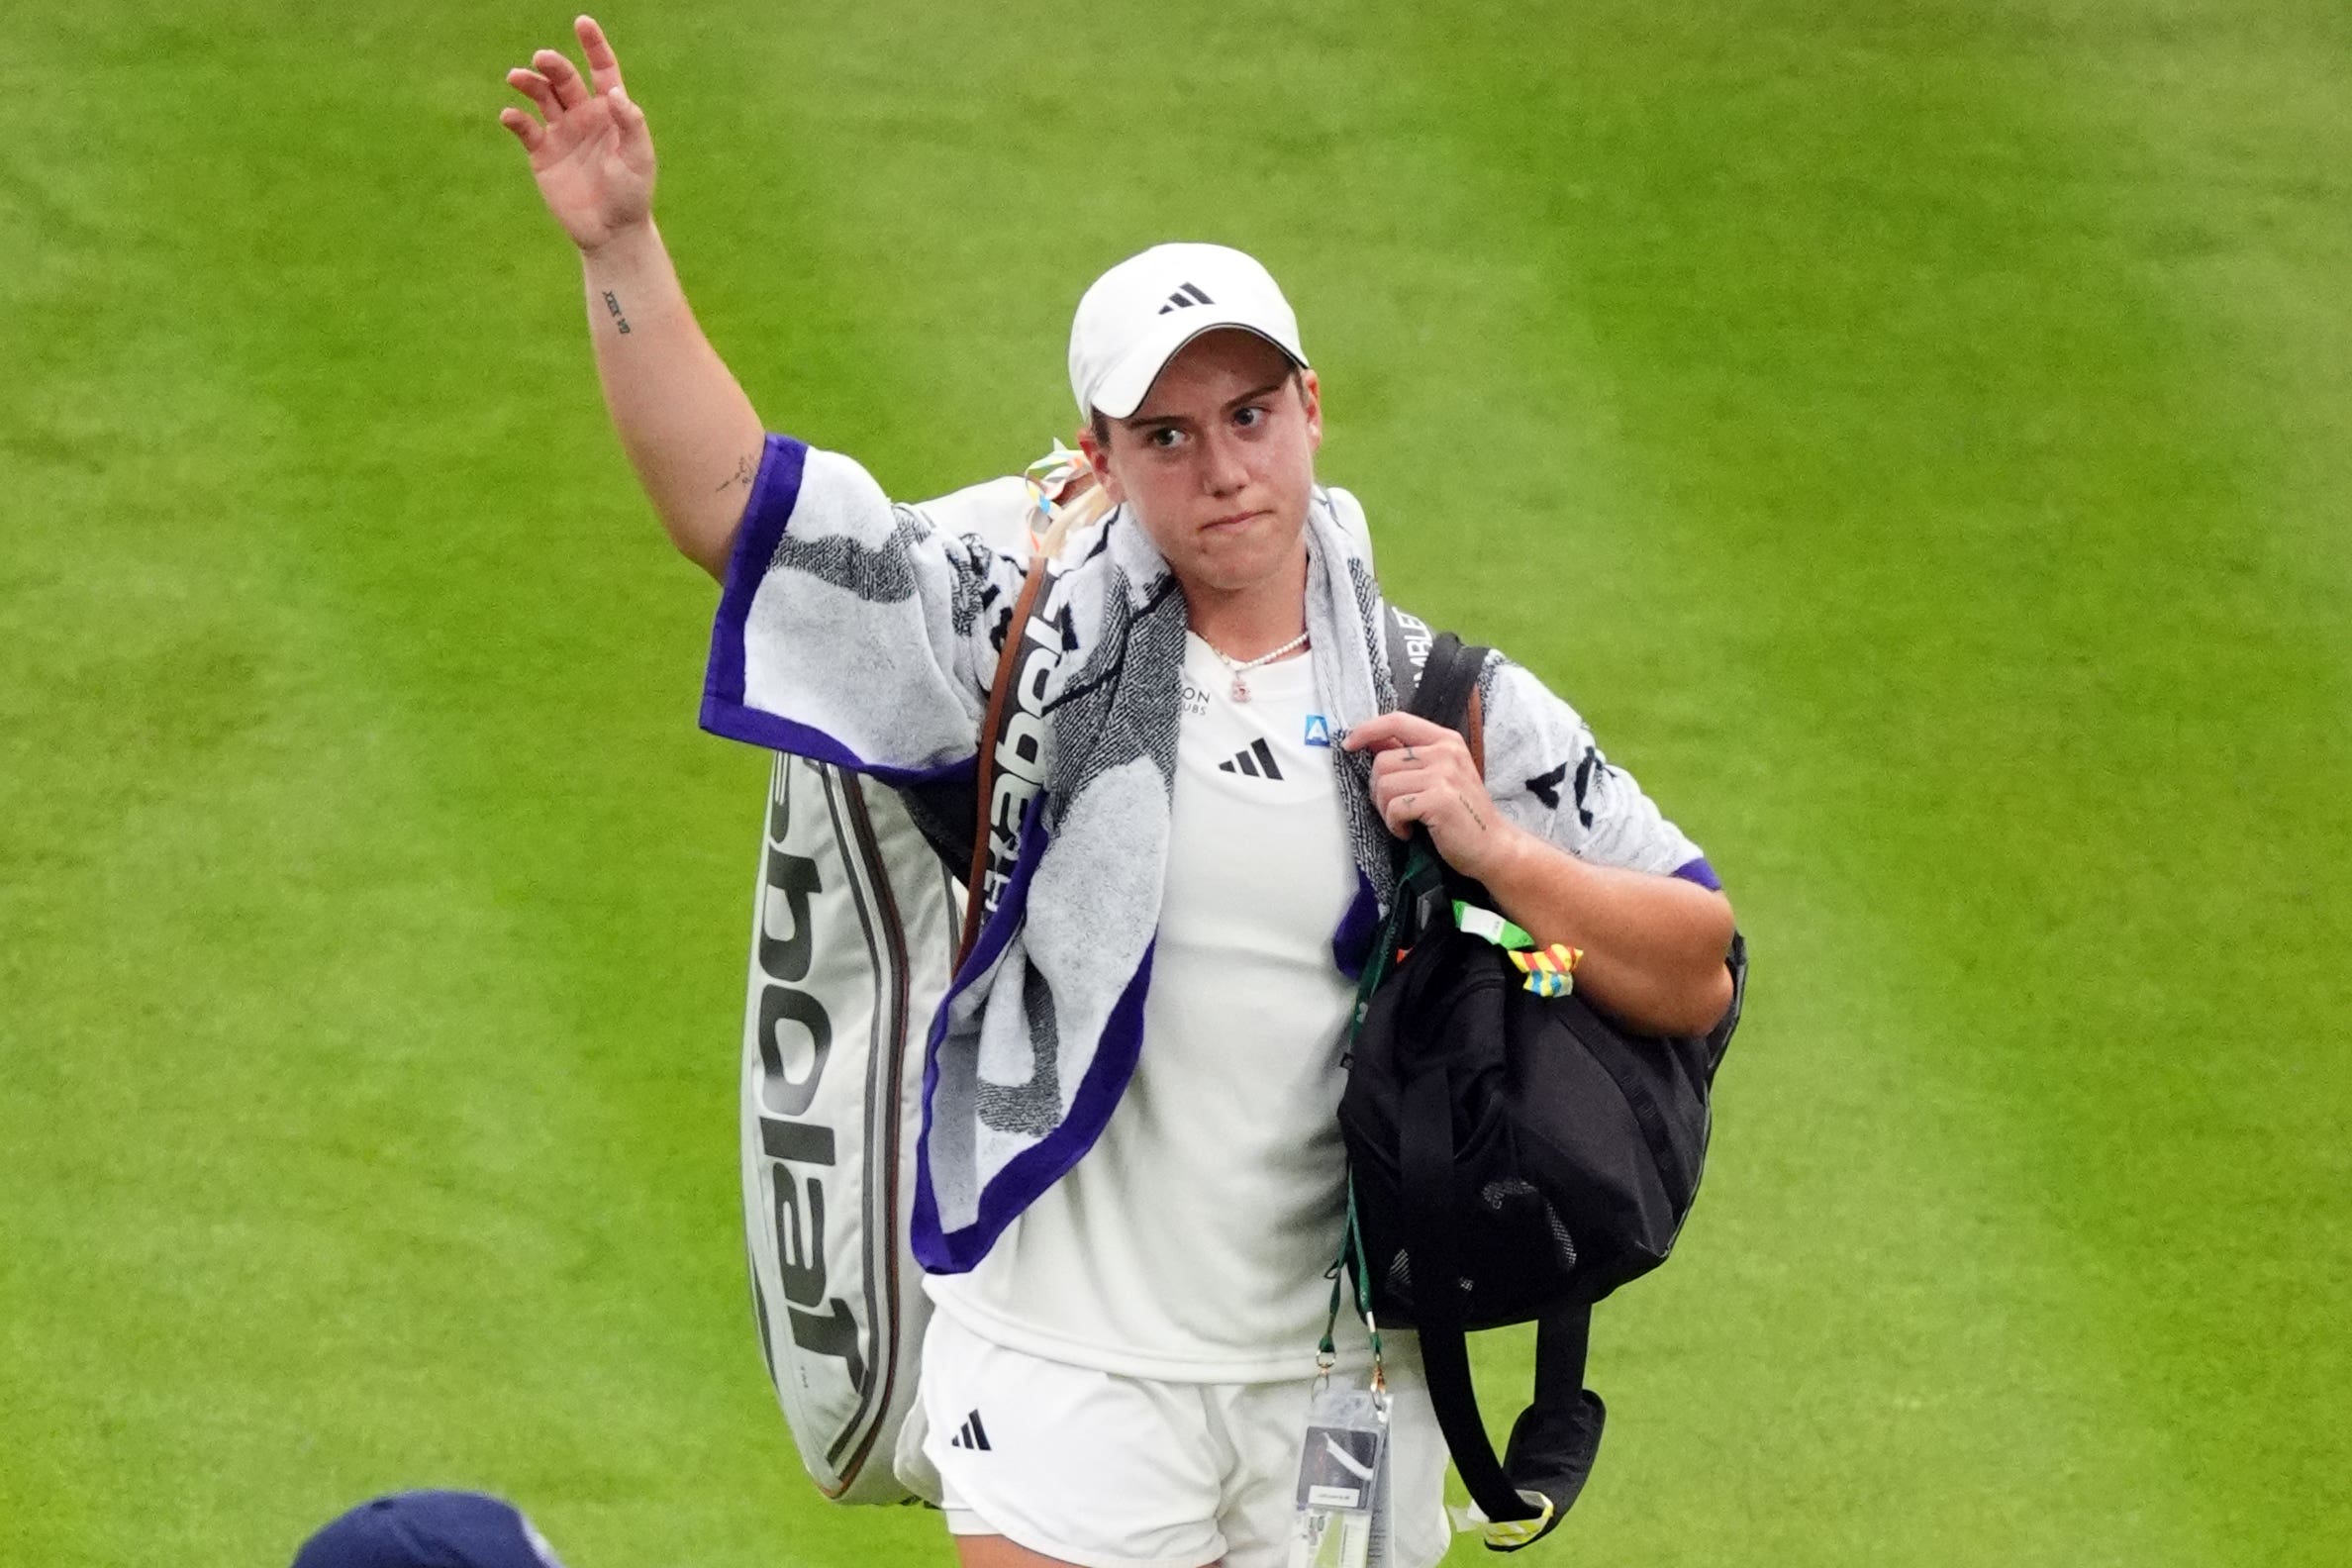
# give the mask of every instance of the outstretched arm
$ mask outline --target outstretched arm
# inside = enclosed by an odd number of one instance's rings
[[[541,196],[581,254],[590,335],[606,401],[625,450],[673,543],[715,577],[723,574],[762,451],[765,428],[737,382],[703,336],[650,214],[656,166],[645,116],[626,93],[617,56],[597,22],[583,15],[574,27],[590,71],[586,81],[563,53],[543,49],[507,78],[539,112],[508,107],[499,117],[525,147]]]

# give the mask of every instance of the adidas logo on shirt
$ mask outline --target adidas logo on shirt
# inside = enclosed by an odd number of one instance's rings
[[[1284,777],[1267,742],[1261,737],[1252,742],[1251,746],[1237,753],[1231,758],[1218,764],[1220,771],[1280,781]]]
[[[979,1414],[976,1410],[969,1414],[959,1429],[949,1440],[948,1447],[992,1451],[992,1445],[989,1441]]]

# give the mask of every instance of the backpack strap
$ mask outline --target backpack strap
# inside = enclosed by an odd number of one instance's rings
[[[1437,636],[1426,623],[1403,611],[1392,603],[1384,603],[1383,626],[1387,656],[1397,701],[1400,706],[1409,706]]]
[[[1505,1457],[1498,1459],[1477,1404],[1458,1293],[1434,1286],[1416,1292],[1417,1319],[1426,1388],[1455,1468],[1471,1499],[1492,1524],[1526,1523],[1531,1529],[1488,1531],[1489,1546],[1516,1551],[1553,1529],[1579,1497],[1596,1459],[1607,1411],[1599,1396],[1584,1388],[1591,1309],[1583,1303],[1539,1320],[1533,1399],[1515,1422]],[[1400,1109],[1399,1143],[1405,1245],[1418,1281],[1442,1281],[1460,1278],[1456,1218],[1465,1197],[1459,1193],[1453,1132],[1453,1084],[1441,1068],[1421,1073],[1407,1085]]]
[[[1454,667],[1464,646],[1455,633],[1433,634],[1426,624],[1392,605],[1384,605],[1384,629],[1389,664],[1399,706],[1406,711],[1461,731],[1466,736],[1474,762],[1484,771],[1482,701],[1478,686],[1488,648],[1474,647],[1475,659],[1463,661],[1468,684],[1466,701],[1453,689],[1464,677],[1463,669]],[[1443,665],[1450,672],[1440,688],[1423,696],[1422,685],[1431,665]]]
[[[1583,1387],[1589,1332],[1590,1306],[1564,1310],[1539,1322],[1534,1399],[1515,1423],[1505,1458],[1498,1459],[1480,1415],[1471,1378],[1461,1299],[1450,1289],[1424,1288],[1416,1292],[1417,1322],[1427,1387],[1438,1422],[1463,1485],[1491,1524],[1487,1544],[1498,1550],[1517,1550],[1550,1532],[1580,1495],[1596,1457],[1606,1413],[1602,1400]],[[1458,1191],[1453,1112],[1456,1091],[1442,1064],[1424,1069],[1404,1086],[1398,1128],[1405,1247],[1421,1282],[1449,1281],[1461,1277],[1456,1217],[1476,1199]],[[1477,687],[1488,649],[1466,646],[1450,632],[1430,642],[1409,711],[1463,732],[1483,764],[1481,737],[1475,729]]]
[[[1479,685],[1491,648],[1464,644],[1457,635],[1449,631],[1431,638],[1405,707],[1406,712],[1461,733],[1468,744],[1474,765],[1484,777],[1483,719]],[[1457,897],[1474,897],[1475,902],[1486,903],[1485,894],[1443,862],[1424,827],[1416,826],[1409,843]],[[1407,854],[1408,873],[1414,865],[1416,854]]]
[[[1488,649],[1466,646],[1455,633],[1441,633],[1431,644],[1408,703],[1409,713],[1457,730],[1465,730],[1469,705],[1473,701]]]
[[[959,942],[950,974],[959,973],[976,943],[984,914],[984,888],[989,855],[991,808],[997,752],[1004,739],[1009,701],[1023,646],[1048,573],[1049,558],[1041,552],[1034,555],[1011,612],[980,732],[976,771],[976,821],[971,863],[966,882],[966,904]]]
[[[1592,1307],[1583,1303],[1538,1322],[1533,1402],[1515,1421],[1502,1469],[1522,1496],[1530,1491],[1549,1501],[1539,1528],[1521,1540],[1498,1549],[1517,1549],[1551,1529],[1577,1500],[1589,1478],[1603,1434],[1607,1409],[1598,1394],[1584,1387]]]

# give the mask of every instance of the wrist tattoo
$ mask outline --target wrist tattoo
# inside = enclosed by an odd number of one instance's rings
[[[618,332],[624,335],[630,334],[631,329],[615,292],[608,290],[603,293],[603,299],[610,315],[616,323]]]
[[[1458,791],[1455,791],[1456,798],[1481,833],[1487,831],[1487,823],[1467,797]]]

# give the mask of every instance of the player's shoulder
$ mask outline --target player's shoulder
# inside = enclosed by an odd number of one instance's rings
[[[1323,510],[1355,549],[1358,557],[1368,568],[1373,557],[1372,541],[1365,511],[1353,493],[1341,487],[1317,485],[1312,493],[1311,504]]]
[[[1029,488],[1020,475],[1003,475],[911,505],[934,528],[946,534],[977,536],[992,546],[1008,552],[1027,553],[1029,541],[1029,525],[1035,510]]]
[[[1401,701],[1408,697],[1432,646],[1445,629],[1383,594],[1381,622],[1386,654]],[[1481,700],[1491,718],[1497,701],[1522,707],[1568,708],[1567,702],[1540,676],[1497,646],[1487,645],[1479,680]],[[1465,643],[1477,645],[1475,637],[1457,633]]]
[[[1587,729],[1585,720],[1572,703],[1541,676],[1499,649],[1490,649],[1480,680],[1482,716],[1489,735],[1505,745],[1518,740],[1547,753],[1574,742]]]

